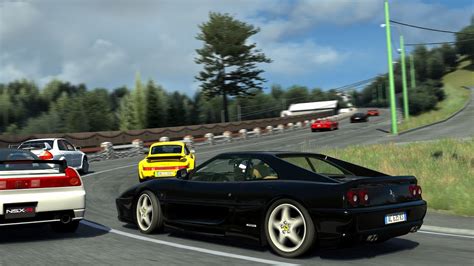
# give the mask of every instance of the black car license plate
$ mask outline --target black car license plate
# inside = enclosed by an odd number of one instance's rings
[[[4,211],[5,219],[31,218],[36,216],[36,206],[34,205],[17,205],[13,206],[5,205],[4,207]]]

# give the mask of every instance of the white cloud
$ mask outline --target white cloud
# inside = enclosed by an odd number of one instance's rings
[[[337,47],[338,43],[322,45],[319,41],[326,37],[320,35],[317,42],[311,32],[318,29],[336,27],[340,29],[355,24],[361,25],[374,24],[374,31],[381,30],[376,26],[383,21],[383,0],[354,1],[350,0],[307,0],[285,1],[263,0],[257,1],[211,0],[189,1],[153,0],[102,0],[64,1],[32,0],[21,2],[0,1],[0,50],[9,56],[0,56],[0,83],[23,77],[43,83],[54,77],[77,83],[85,83],[90,87],[103,87],[112,88],[126,84],[133,84],[134,73],[139,70],[144,79],[151,78],[168,89],[192,92],[197,88],[194,77],[203,66],[194,64],[195,50],[203,45],[194,38],[199,30],[197,25],[208,20],[209,11],[226,12],[261,28],[261,32],[252,40],[275,62],[262,65],[267,75],[275,78],[297,76],[312,75],[313,70],[334,68],[348,61],[349,54]],[[469,10],[447,8],[440,4],[425,3],[420,0],[406,1],[391,1],[392,17],[403,21],[435,27],[454,29],[466,24],[470,17]],[[407,42],[426,41],[434,35],[405,29]],[[358,60],[359,67],[364,66],[364,59]],[[280,81],[268,80],[272,83]],[[351,51],[351,56],[357,52]]]
[[[347,58],[347,54],[335,50],[335,49],[328,46],[322,46],[310,41],[306,41],[301,43],[290,43],[276,44],[264,47],[266,54],[273,59],[273,63],[267,66],[264,66],[269,72],[280,75],[293,76],[298,76],[313,73],[324,68],[329,68],[337,65]]]

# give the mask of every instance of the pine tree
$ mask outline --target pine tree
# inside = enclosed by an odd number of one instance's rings
[[[228,96],[248,96],[255,95],[255,92],[261,90],[264,80],[260,75],[264,71],[257,68],[257,63],[269,63],[272,61],[264,55],[260,50],[256,49],[256,43],[247,44],[249,38],[259,32],[259,29],[249,24],[235,19],[228,14],[215,13],[211,12],[209,16],[209,21],[199,26],[201,32],[197,35],[196,39],[204,42],[203,48],[196,50],[198,56],[195,60],[195,62],[204,66],[204,70],[199,73],[196,79],[202,82],[201,84],[202,92],[209,98],[217,96],[222,96],[222,100],[225,117],[225,121],[229,121],[228,108]]]
[[[134,110],[133,115],[136,121],[135,124],[136,124],[136,128],[134,129],[142,129],[146,127],[146,121],[147,117],[146,110],[147,110],[143,86],[141,80],[140,74],[137,72],[135,82],[135,87],[133,91],[132,92],[132,99],[134,107],[133,110]]]
[[[152,80],[149,80],[146,86],[145,92],[146,98],[145,96],[146,102],[146,128],[153,128],[164,127],[166,126],[167,112],[167,106],[164,100],[164,94],[161,88],[156,86]]]

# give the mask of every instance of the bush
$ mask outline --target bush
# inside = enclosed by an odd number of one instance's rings
[[[431,92],[429,87],[424,85],[419,87],[418,87],[411,93],[410,94],[409,107],[409,111],[411,115],[415,115],[434,109],[438,101],[436,96]]]

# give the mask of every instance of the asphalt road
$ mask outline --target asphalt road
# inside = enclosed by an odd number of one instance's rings
[[[136,165],[140,157],[93,163],[91,167],[92,173],[83,177],[87,193],[87,205],[86,220],[75,234],[59,234],[51,232],[48,226],[42,225],[0,228],[0,265],[50,265],[54,264],[145,265],[210,265],[299,264],[311,265],[322,264],[346,264],[395,265],[399,264],[462,265],[474,265],[474,237],[460,235],[438,234],[426,230],[390,240],[382,244],[360,246],[338,249],[316,248],[309,254],[302,258],[290,260],[276,256],[266,248],[262,248],[252,243],[245,243],[235,240],[171,233],[148,235],[141,235],[135,227],[123,224],[117,220],[114,199],[122,192],[137,182]],[[474,135],[474,130],[472,126],[474,104],[471,104],[465,111],[443,124],[394,138],[385,132],[390,127],[386,110],[382,110],[381,117],[372,117],[368,123],[350,124],[347,119],[340,123],[340,129],[336,131],[311,133],[309,129],[297,130],[279,135],[269,136],[221,145],[196,147],[198,163],[224,151],[261,150],[317,150],[329,147],[344,147],[345,145],[430,140],[445,136],[468,137]],[[474,219],[429,212],[424,223],[433,226],[474,230]]]

